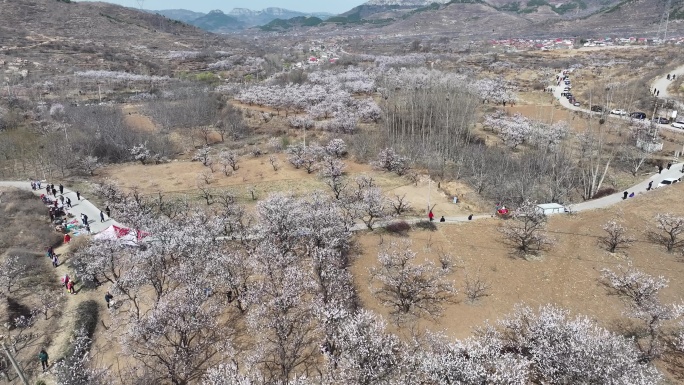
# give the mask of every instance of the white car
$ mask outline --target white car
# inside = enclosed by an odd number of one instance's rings
[[[684,129],[684,121],[679,121],[672,123],[672,126],[676,128]]]
[[[675,178],[667,178],[663,180],[655,187],[657,188],[674,184],[679,182],[679,179]]]
[[[613,109],[615,110],[611,110],[610,113],[611,114],[622,116],[624,116],[628,113],[624,110],[620,109]]]

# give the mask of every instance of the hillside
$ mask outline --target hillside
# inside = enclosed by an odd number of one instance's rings
[[[661,19],[665,10],[666,0],[624,0],[613,6],[608,7],[588,17],[575,21],[566,21],[558,24],[558,28],[571,34],[584,35],[588,31],[592,31],[596,34],[615,34],[640,33],[655,37],[659,31]],[[684,5],[677,1],[673,1],[670,10],[670,21],[668,26],[669,36],[684,34]]]
[[[26,69],[31,76],[44,77],[85,70],[123,71],[154,75],[171,75],[172,67],[167,66],[169,51],[195,50],[199,48],[222,50],[240,46],[237,42],[230,42],[227,38],[210,34],[193,26],[158,15],[116,5],[90,2],[67,3],[50,0],[18,0],[4,3],[0,17],[0,62],[11,62],[16,59],[26,61]]]
[[[189,23],[201,29],[218,33],[240,30],[245,28],[246,24],[234,17],[226,14],[219,10],[214,10],[205,15],[191,21]]]
[[[306,13],[275,7],[269,7],[262,10],[253,10],[245,8],[234,8],[230,12],[226,13],[220,10],[214,10],[207,14],[183,9],[178,9],[151,11],[150,12],[159,14],[174,20],[185,22],[207,31],[217,33],[233,32],[256,26],[265,26],[274,21],[276,25],[286,23],[287,20],[298,18],[316,18],[324,20],[334,15],[323,12]],[[273,28],[268,26],[265,30],[270,30]],[[297,19],[292,22],[298,24]]]
[[[188,23],[201,17],[206,15],[206,14],[183,9],[172,9],[168,10],[158,10],[148,11],[151,13],[159,14],[173,20],[176,20]]]

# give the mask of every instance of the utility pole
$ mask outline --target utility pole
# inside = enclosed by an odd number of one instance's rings
[[[428,215],[430,211],[431,204],[430,199],[431,201],[431,177],[429,180],[428,203]]]
[[[29,383],[20,367],[19,366],[11,352],[6,345],[4,341],[2,343],[2,347],[5,352],[6,355],[12,364],[20,379],[23,383],[25,385],[29,385]]]

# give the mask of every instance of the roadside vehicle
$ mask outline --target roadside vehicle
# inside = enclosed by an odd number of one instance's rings
[[[603,108],[602,106],[594,105],[592,106],[591,107],[591,111],[596,112],[603,112]]]
[[[679,179],[675,178],[667,178],[663,180],[655,187],[657,188],[666,186],[674,184],[679,182]]]
[[[676,128],[684,129],[684,121],[679,121],[672,123],[672,126]]]
[[[659,124],[669,124],[669,120],[666,118],[661,117],[657,117],[653,119],[653,122]]]
[[[646,118],[646,114],[642,112],[633,112],[628,115],[632,118],[633,118],[637,119],[642,120]]]
[[[610,114],[622,116],[624,116],[628,113],[625,110],[621,109],[614,109],[610,111]]]
[[[573,103],[574,106],[580,106],[581,104],[581,103],[575,100]]]

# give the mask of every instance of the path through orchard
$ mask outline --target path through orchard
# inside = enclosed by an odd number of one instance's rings
[[[84,289],[77,278],[75,288],[76,294],[69,294],[64,287],[54,295],[64,295],[63,301],[59,309],[62,314],[59,326],[52,331],[53,339],[50,345],[46,347],[50,360],[50,371],[39,375],[38,379],[42,380],[48,385],[55,384],[55,380],[51,372],[54,368],[54,360],[59,358],[70,341],[76,317],[76,309],[79,304],[88,300],[93,300],[97,302],[100,309],[100,314],[105,314],[104,289]],[[114,224],[120,226],[120,224],[111,218],[105,216],[105,222],[100,222],[100,209],[82,195],[79,201],[76,192],[64,187],[64,197],[72,199],[72,207],[69,211],[80,221],[80,214],[87,214],[91,233],[97,233]],[[74,277],[73,272],[68,269],[68,245],[63,245],[55,249],[55,253],[58,255],[59,263],[58,267],[54,269],[55,273],[53,279],[58,282],[68,273],[70,277]],[[12,187],[27,190],[31,190],[30,182],[8,181],[1,181],[0,187]],[[33,191],[37,197],[46,192],[44,184],[42,189]],[[31,363],[40,366],[39,360]]]

